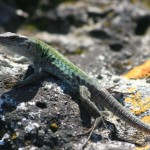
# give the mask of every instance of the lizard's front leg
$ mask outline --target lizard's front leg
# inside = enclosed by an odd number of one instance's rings
[[[42,76],[44,74],[37,73],[35,73],[31,75],[30,76],[23,80],[19,80],[15,85],[15,87],[20,87],[25,85],[30,84],[36,81],[37,80],[39,80]]]
[[[15,85],[15,87],[20,87],[25,85],[30,84],[38,80],[45,74],[42,69],[42,68],[38,66],[39,65],[35,63],[34,68],[34,73],[25,79],[23,80],[18,81]]]

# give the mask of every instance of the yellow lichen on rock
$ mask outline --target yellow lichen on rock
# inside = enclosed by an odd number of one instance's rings
[[[140,92],[136,92],[135,94],[131,94],[127,97],[125,98],[125,102],[130,103],[132,103],[130,104],[134,107],[131,109],[131,112],[137,115],[138,115],[144,112],[150,108],[150,97],[146,98],[143,100],[142,99]]]
[[[135,67],[127,73],[122,76],[129,79],[138,79],[150,77],[150,60],[147,60],[145,63],[139,66]]]
[[[144,146],[136,147],[136,149],[134,150],[149,150],[150,149],[150,145],[148,145]]]
[[[150,116],[144,116],[141,120],[146,123],[149,124],[150,124]]]

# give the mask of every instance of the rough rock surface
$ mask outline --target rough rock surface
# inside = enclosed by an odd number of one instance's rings
[[[99,79],[101,85],[109,90],[113,96],[139,118],[150,115],[150,107],[146,109],[142,113],[138,113],[141,107],[139,105],[135,106],[128,99],[134,96],[141,100],[143,105],[149,105],[148,98],[150,98],[150,84],[147,79],[133,80],[126,79],[120,76],[125,73],[133,67],[142,63],[150,58],[150,10],[143,5],[138,3],[134,4],[129,1],[123,1],[115,0],[111,2],[108,0],[103,1],[95,0],[81,0],[80,2],[70,3],[62,3],[54,9],[51,9],[46,12],[38,13],[37,18],[32,20],[31,23],[47,22],[47,26],[50,26],[48,32],[40,28],[39,32],[24,30],[23,27],[18,28],[18,33],[38,38],[55,47],[79,67],[92,77]],[[84,109],[80,103],[80,99],[67,85],[57,78],[51,75],[45,76],[34,84],[15,89],[13,86],[16,81],[33,73],[33,69],[31,65],[28,68],[28,63],[22,64],[15,63],[7,59],[4,54],[5,49],[1,47],[0,54],[0,140],[0,149],[38,149],[42,150],[51,149],[80,149],[88,136],[78,136],[92,126],[91,125],[93,120]],[[147,144],[150,141],[144,135],[135,129],[127,125],[114,116],[108,116],[106,124],[108,129],[106,129],[104,125],[100,125],[100,128],[96,129],[85,149],[88,150],[131,149],[135,149],[135,146]],[[2,31],[9,31],[2,25],[1,25]],[[12,17],[9,14],[8,19]],[[0,13],[6,10],[1,10]]]

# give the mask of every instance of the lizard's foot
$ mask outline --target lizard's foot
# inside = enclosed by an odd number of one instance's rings
[[[107,111],[101,111],[102,116],[96,118],[91,128],[87,131],[78,135],[79,136],[83,136],[84,135],[93,133],[93,132],[102,122],[104,125],[106,129],[107,127],[105,123],[105,118],[109,116],[111,114]]]
[[[16,88],[22,87],[22,86],[33,83],[34,82],[42,77],[42,74],[38,73],[35,73],[29,76],[29,77],[24,80],[21,80],[17,82],[14,86]]]
[[[107,111],[103,111],[101,112],[102,116],[99,117],[95,119],[95,120],[92,127],[85,133],[79,135],[83,135],[88,134],[90,135],[88,137],[82,146],[82,149],[84,149],[91,137],[94,131],[98,126],[100,123],[103,123],[106,129],[108,127],[106,126],[104,116],[108,116],[109,114],[109,112]]]
[[[97,118],[96,118],[94,123],[92,127],[85,133],[84,133],[81,135],[88,134],[90,135],[88,137],[82,146],[82,149],[84,149],[91,137],[93,133],[97,126],[98,125],[103,121],[103,117],[101,116]]]
[[[98,127],[102,122],[106,129],[107,127],[105,123],[105,118],[111,115],[110,114],[108,111],[101,111],[102,116],[99,117],[95,119],[95,120],[91,128],[89,128],[89,130],[83,133],[79,134],[79,136],[83,136],[84,135],[89,134],[97,128],[98,128]]]

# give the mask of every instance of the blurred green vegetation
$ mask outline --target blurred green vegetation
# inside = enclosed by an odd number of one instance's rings
[[[129,0],[133,3],[138,3],[139,2],[145,4],[143,5],[149,8],[150,8],[150,0]]]
[[[55,6],[63,2],[77,2],[79,0],[53,0],[52,2],[54,6],[55,4]]]

